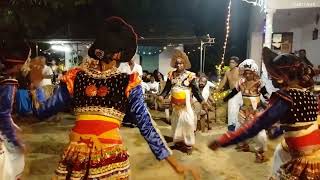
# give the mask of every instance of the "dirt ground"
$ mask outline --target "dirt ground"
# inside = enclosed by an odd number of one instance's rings
[[[266,180],[270,173],[271,162],[270,160],[262,164],[258,164],[254,163],[255,157],[253,153],[238,152],[234,150],[234,146],[220,149],[214,152],[207,149],[207,143],[214,138],[226,131],[226,125],[221,121],[225,121],[225,108],[223,107],[218,109],[218,122],[215,124],[214,129],[207,133],[197,133],[196,140],[195,150],[192,155],[187,155],[177,151],[173,151],[175,157],[180,161],[186,164],[191,165],[199,171],[203,180]],[[61,153],[68,142],[68,134],[74,123],[74,117],[67,114],[63,114],[59,116],[64,118],[60,121],[49,121],[37,123],[19,123],[23,131],[22,137],[27,146],[26,165],[23,177],[24,180],[49,180],[53,174]],[[166,179],[175,180],[183,179],[183,177],[176,174],[164,160],[160,162],[156,160],[147,145],[137,128],[121,128],[122,136],[129,150],[133,180],[162,180]],[[163,121],[164,113],[151,111],[152,115],[163,135],[169,137],[170,135],[170,125]],[[271,159],[276,142],[270,140],[269,145],[268,157]],[[186,179],[192,179],[189,174]]]

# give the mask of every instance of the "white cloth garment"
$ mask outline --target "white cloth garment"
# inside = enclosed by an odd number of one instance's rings
[[[202,90],[201,93],[205,101],[207,101],[209,99],[210,93],[210,84],[209,86],[208,82]],[[197,100],[193,95],[192,102],[193,103],[197,102]]]
[[[240,91],[239,93],[230,99],[229,98],[228,105],[228,126],[232,125],[237,126],[239,125],[238,117],[240,108],[243,102],[242,97],[242,95]]]
[[[213,83],[209,81],[207,81],[206,87],[207,85],[209,89],[212,88],[216,87],[216,84]]]
[[[149,87],[150,92],[152,90],[156,90],[151,92],[153,93],[151,94],[158,94],[159,92],[159,82],[156,82],[156,81],[152,83],[151,82],[147,83]]]
[[[264,130],[260,131],[257,135],[257,136],[254,137],[253,140],[255,144],[254,148],[256,152],[263,150],[261,151],[266,152],[268,148],[267,147],[267,137],[266,130]]]
[[[141,83],[143,94],[145,94],[145,92],[150,90],[150,88],[147,83],[146,83],[142,81]]]
[[[173,105],[173,111],[171,117],[172,121],[171,122],[172,124],[173,142],[184,142],[185,144],[190,146],[195,144],[195,133],[194,133],[196,129],[196,119],[195,115],[191,106],[190,97],[191,99],[191,90],[189,89],[185,89],[173,87],[171,92],[178,91],[184,91],[186,94],[186,105]]]
[[[42,72],[43,76],[53,76],[53,72],[51,68],[52,67],[50,67],[46,65],[45,65]],[[50,78],[44,78],[41,82],[41,86],[52,85],[52,79]]]
[[[122,73],[133,74],[131,73],[137,72],[139,75],[140,76],[144,75],[143,74],[143,73],[141,65],[134,63],[134,66],[132,70],[131,69],[131,68],[128,62],[124,63],[121,63],[119,67],[118,66],[118,70]]]
[[[203,88],[202,92],[201,92],[204,99],[206,102],[209,98],[210,94],[210,88],[208,84]]]
[[[21,176],[23,172],[25,162],[24,161],[24,154],[20,152],[15,150],[11,152],[12,151],[9,151],[5,144],[7,143],[1,143],[0,165],[0,179],[3,180],[15,180]]]
[[[280,178],[278,174],[281,166],[282,165],[291,159],[291,157],[290,153],[284,150],[282,145],[280,142],[276,147],[273,156],[273,162],[271,176],[277,180],[280,180]]]

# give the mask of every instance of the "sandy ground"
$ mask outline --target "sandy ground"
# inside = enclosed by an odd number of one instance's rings
[[[262,164],[258,164],[254,163],[255,157],[253,153],[237,152],[231,147],[220,149],[214,152],[209,150],[207,146],[208,141],[216,137],[226,131],[225,125],[221,121],[225,121],[225,108],[220,108],[217,114],[220,121],[215,125],[213,130],[207,133],[197,133],[196,140],[196,149],[192,155],[187,155],[177,151],[173,151],[175,157],[180,161],[186,164],[191,165],[197,169],[201,175],[201,179],[208,180],[266,180],[270,174],[271,160]],[[20,125],[23,130],[22,137],[27,146],[26,165],[23,179],[28,180],[49,180],[55,169],[61,153],[68,142],[68,134],[74,123],[74,117],[70,115],[65,114],[62,121],[56,122],[49,121],[45,122],[30,124],[21,123]],[[132,180],[162,180],[166,179],[175,180],[183,179],[183,177],[176,174],[165,161],[160,162],[156,160],[147,145],[137,128],[121,128],[124,141],[129,150],[132,169]],[[170,136],[170,125],[166,124],[162,119],[164,115],[162,113],[151,111],[153,117],[164,136]],[[269,142],[269,146],[268,157],[271,158],[276,142]],[[192,179],[188,174],[186,179]]]

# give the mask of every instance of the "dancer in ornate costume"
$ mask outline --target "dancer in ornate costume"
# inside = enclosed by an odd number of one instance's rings
[[[176,50],[176,51],[172,58],[171,62],[171,66],[177,70],[169,72],[168,77],[165,88],[159,97],[160,100],[163,100],[171,91],[171,102],[173,107],[173,111],[171,117],[172,126],[173,140],[175,144],[172,148],[181,150],[186,153],[190,154],[192,151],[192,147],[195,143],[195,135],[197,119],[193,111],[191,104],[191,95],[193,94],[200,103],[207,109],[207,105],[202,96],[195,79],[196,78],[195,74],[184,69],[192,68],[187,55],[183,51]]]
[[[263,86],[258,73],[259,72],[258,66],[253,59],[247,59],[239,64],[239,68],[241,76],[239,81],[236,86],[228,96],[224,98],[225,102],[240,92],[241,92],[242,96],[243,104],[240,108],[238,121],[236,125],[236,130],[242,125],[253,119],[259,112],[263,109],[260,97],[261,93],[265,98],[268,98],[268,94],[265,87]],[[262,130],[254,139],[256,145],[255,149],[256,157],[256,162],[264,162],[265,160],[264,152],[267,150],[267,138],[266,131]],[[250,148],[248,142],[238,143],[237,150],[248,152]]]
[[[31,52],[30,48],[26,43],[22,42],[8,42],[2,50],[0,55],[4,57],[3,62],[5,66],[6,78],[0,82],[0,148],[0,179],[5,180],[15,180],[19,178],[23,171],[24,167],[24,146],[21,142],[17,137],[16,132],[19,128],[14,122],[11,114],[12,112],[18,85],[18,81],[15,79],[19,73],[22,67],[26,60],[30,58]]]
[[[282,180],[298,180],[320,179],[320,132],[317,120],[317,99],[307,88],[313,86],[313,70],[297,57],[290,54],[283,54],[278,56],[269,49],[264,47],[263,52],[263,56],[265,64],[274,84],[281,88],[270,97],[270,106],[260,115],[253,120],[245,124],[235,132],[230,132],[222,136],[209,145],[210,149],[215,149],[221,146],[223,147],[240,142],[244,140],[255,136],[262,130],[271,126],[279,120],[284,131],[284,138],[291,156],[291,159],[282,165],[278,173],[278,178]]]
[[[137,46],[137,39],[133,28],[120,18],[116,17],[110,17],[101,27],[101,31],[92,45],[89,49],[88,54],[91,60],[87,62],[97,62],[97,64],[85,64],[80,67],[69,70],[62,79],[59,86],[51,98],[43,104],[38,104],[37,115],[43,118],[50,116],[64,109],[71,101],[76,115],[76,122],[70,134],[70,143],[63,153],[62,158],[56,170],[54,179],[101,179],[130,179],[129,172],[130,168],[128,152],[124,146],[119,130],[123,118],[128,108],[136,119],[138,128],[148,143],[150,148],[158,160],[166,159],[178,172],[182,172],[186,169],[171,156],[171,152],[154,123],[144,103],[141,85],[139,76],[136,72],[130,75],[119,72],[116,66],[117,62],[125,62],[129,60],[134,56]]]

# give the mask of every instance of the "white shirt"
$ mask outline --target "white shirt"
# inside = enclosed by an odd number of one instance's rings
[[[209,81],[208,80],[206,86],[210,87],[208,88],[216,87],[216,84],[213,83]]]
[[[201,92],[203,97],[205,101],[207,101],[210,95],[210,85],[208,85],[208,82],[204,88],[203,88],[202,92]]]
[[[145,92],[150,90],[150,89],[147,83],[146,83],[142,81],[141,83],[143,94],[145,94]]]
[[[144,75],[143,74],[142,68],[141,65],[134,63],[134,66],[132,70],[131,69],[130,65],[128,64],[130,63],[125,62],[127,63],[121,63],[119,67],[118,66],[118,70],[122,73],[133,74],[131,73],[137,72],[139,75],[140,76]]]
[[[53,71],[52,70],[49,66],[45,65],[42,72],[43,76],[51,76],[53,75]],[[41,86],[52,85],[52,79],[50,78],[44,78],[41,82]]]
[[[210,85],[207,83],[203,89],[202,88],[201,94],[204,99],[204,101],[207,101],[209,99],[210,93]],[[192,102],[197,102],[197,99],[193,96]]]
[[[150,81],[148,84],[150,90],[156,90],[151,92],[153,94],[157,94],[159,91],[159,82],[156,82],[156,81],[152,83]]]

